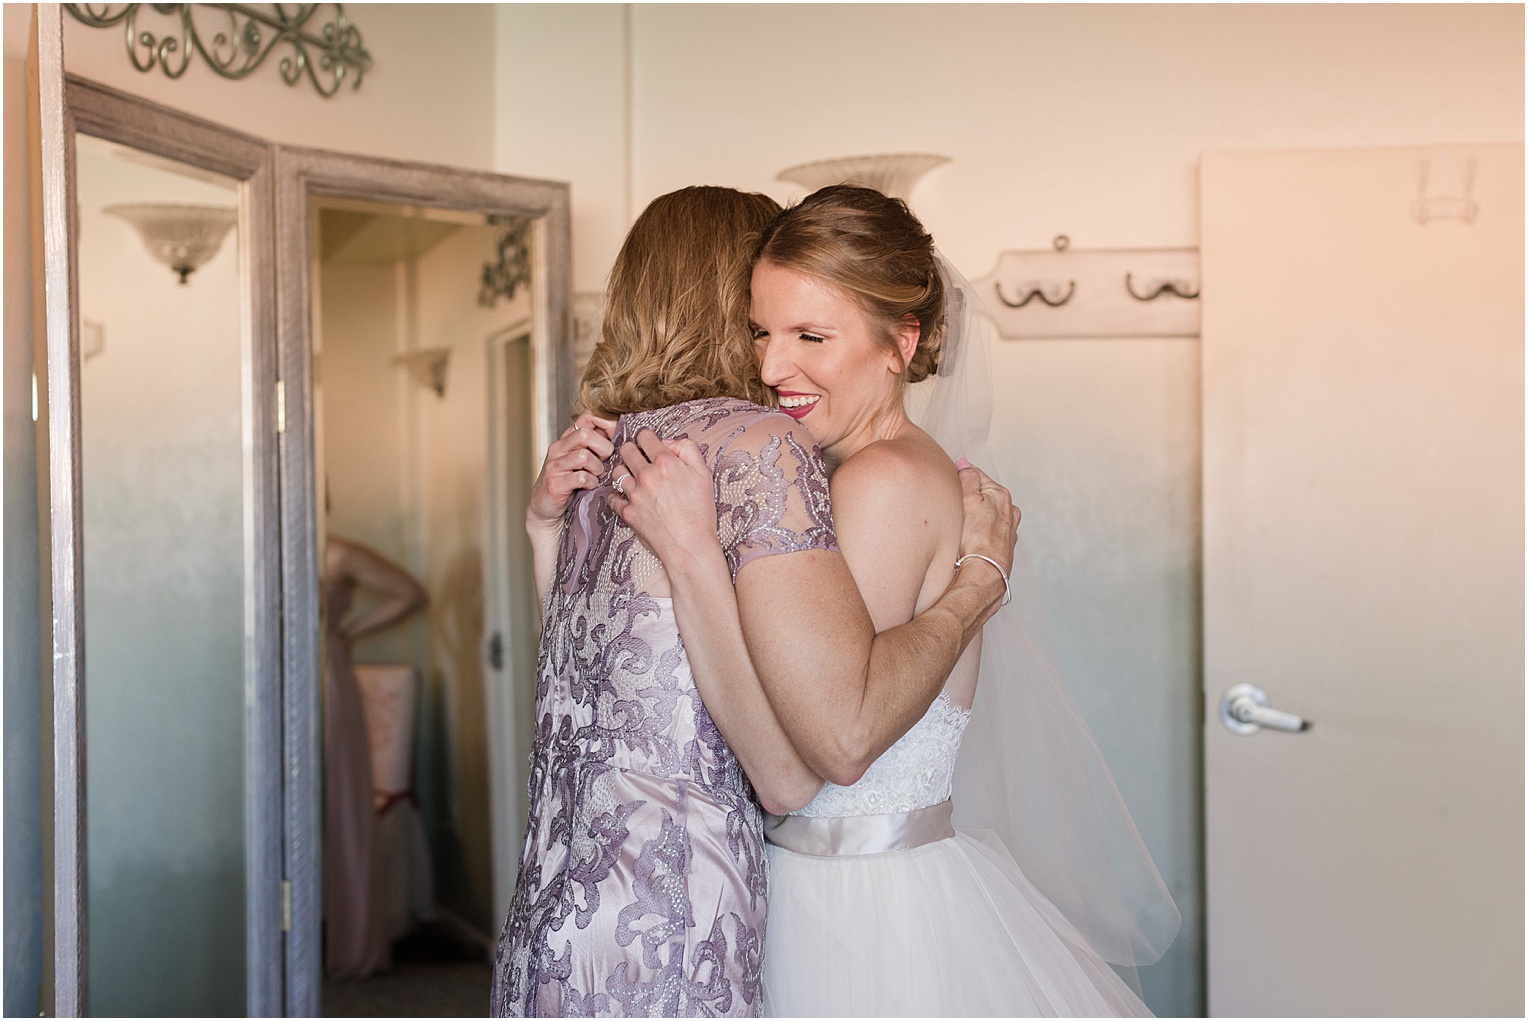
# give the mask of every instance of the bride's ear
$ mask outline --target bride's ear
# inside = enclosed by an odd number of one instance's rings
[[[921,335],[921,327],[916,316],[909,314],[892,330],[892,338],[896,344],[898,357],[894,370],[898,375],[907,371],[916,352]]]

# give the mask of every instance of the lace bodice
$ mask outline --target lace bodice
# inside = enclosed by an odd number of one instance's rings
[[[962,736],[970,718],[970,711],[957,706],[941,691],[923,717],[869,767],[858,782],[848,788],[826,783],[815,799],[795,815],[819,817],[843,817],[908,812],[943,802],[951,796],[954,769]]]
[[[671,1017],[755,1014],[760,1010],[767,873],[762,817],[744,772],[701,702],[669,600],[654,595],[643,585],[658,566],[607,503],[613,468],[596,487],[575,494],[565,516],[555,575],[543,604],[527,828],[513,900],[497,955],[490,1007],[493,1015]],[[614,441],[617,447],[646,427],[666,441],[686,436],[696,443],[714,472],[719,539],[733,572],[759,557],[809,550],[836,550],[825,465],[806,431],[780,412],[725,397],[621,416]]]

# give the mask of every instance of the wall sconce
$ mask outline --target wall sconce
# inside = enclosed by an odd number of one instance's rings
[[[127,222],[134,227],[151,256],[177,273],[181,284],[186,284],[190,274],[211,259],[219,250],[228,232],[237,222],[238,212],[235,208],[157,203],[111,205],[102,211]]]
[[[929,170],[951,161],[949,157],[932,154],[900,153],[838,158],[811,162],[789,167],[778,174],[777,179],[803,185],[810,192],[829,185],[843,183],[873,188],[889,196],[907,201],[914,186]]]
[[[433,348],[397,355],[393,360],[393,364],[403,366],[417,383],[434,391],[438,397],[443,397],[445,392],[449,360],[451,352],[451,348]]]

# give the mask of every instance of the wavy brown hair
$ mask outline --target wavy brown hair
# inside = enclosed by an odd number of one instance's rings
[[[748,323],[750,256],[759,233],[781,209],[767,195],[696,185],[655,198],[634,223],[618,255],[608,283],[602,337],[582,375],[580,397],[584,408],[607,417],[654,409],[701,398],[729,396],[766,404],[771,394],[760,380]]]
[[[945,326],[945,290],[935,255],[933,240],[904,202],[873,189],[850,185],[834,185],[822,188],[779,214],[762,233],[755,252],[754,262],[765,261],[832,283],[857,301],[874,322],[881,340],[895,348],[891,329],[911,317],[918,322],[921,336],[903,375],[906,382],[916,383],[936,372]]]

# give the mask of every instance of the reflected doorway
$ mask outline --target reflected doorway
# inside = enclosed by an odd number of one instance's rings
[[[325,644],[346,641],[354,676],[341,678],[345,658],[325,653],[325,974],[322,1011],[329,1016],[485,1016],[494,940],[514,882],[514,865],[524,824],[524,791],[538,622],[521,515],[534,471],[531,348],[533,304],[529,259],[517,260],[525,224],[472,213],[321,196],[311,205],[311,299],[319,555],[331,617],[324,625]],[[427,601],[421,610],[349,643],[336,629],[378,611],[390,597],[386,583],[354,585],[352,603],[335,615],[336,556],[330,539],[365,550],[417,581]],[[338,877],[367,868],[350,843],[332,838],[336,812],[359,796],[332,767],[363,740],[368,749],[373,789],[369,794],[374,900],[356,918],[333,891]],[[353,685],[364,704],[365,735],[341,726],[343,691]],[[342,943],[359,939],[381,944],[369,957]]]

